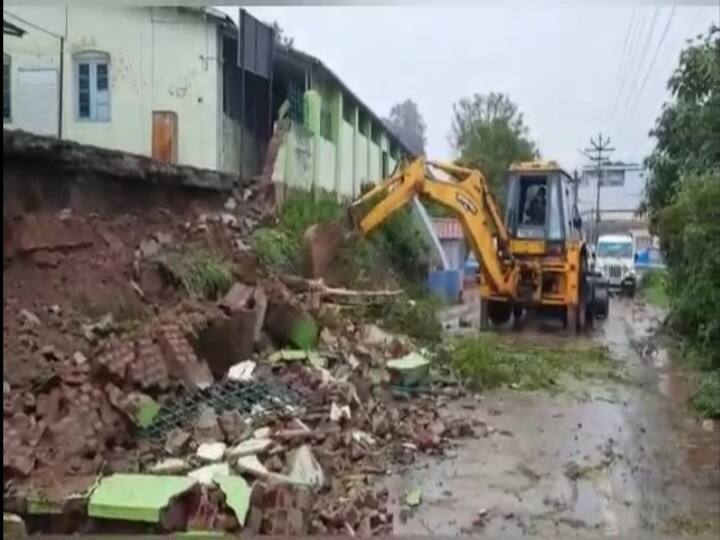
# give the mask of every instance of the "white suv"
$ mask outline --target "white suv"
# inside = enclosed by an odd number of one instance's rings
[[[595,270],[600,273],[611,289],[619,290],[631,297],[635,294],[636,281],[633,238],[629,235],[601,235],[598,240],[595,252]]]

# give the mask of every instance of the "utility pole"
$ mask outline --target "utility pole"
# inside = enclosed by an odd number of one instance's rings
[[[595,218],[594,237],[594,241],[597,241],[599,229],[600,215],[600,191],[603,173],[603,166],[608,158],[606,155],[616,150],[609,146],[610,142],[610,137],[603,139],[602,133],[598,133],[597,139],[591,138],[590,142],[591,148],[586,148],[584,152],[590,160],[594,161],[596,165],[597,177]]]

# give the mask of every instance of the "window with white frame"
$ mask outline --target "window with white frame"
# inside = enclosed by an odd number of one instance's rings
[[[9,55],[3,52],[3,122],[11,122],[11,59]]]
[[[75,94],[76,100],[76,116],[80,121],[109,122],[111,118],[110,101],[110,83],[109,76],[110,60],[109,55],[102,53],[81,53],[74,57],[75,78],[76,84]]]

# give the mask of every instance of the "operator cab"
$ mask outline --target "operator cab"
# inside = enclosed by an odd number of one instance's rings
[[[580,222],[579,215],[572,196],[573,191],[572,178],[555,163],[556,162],[527,162],[515,164],[510,167],[507,189],[506,212],[506,225],[511,238],[521,240],[536,240],[562,243],[567,240],[578,239],[580,234]]]

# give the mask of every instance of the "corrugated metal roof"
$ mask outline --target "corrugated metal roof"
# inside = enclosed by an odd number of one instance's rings
[[[433,218],[433,226],[436,234],[440,240],[449,240],[464,239],[464,232],[460,223],[457,219],[451,218]]]

